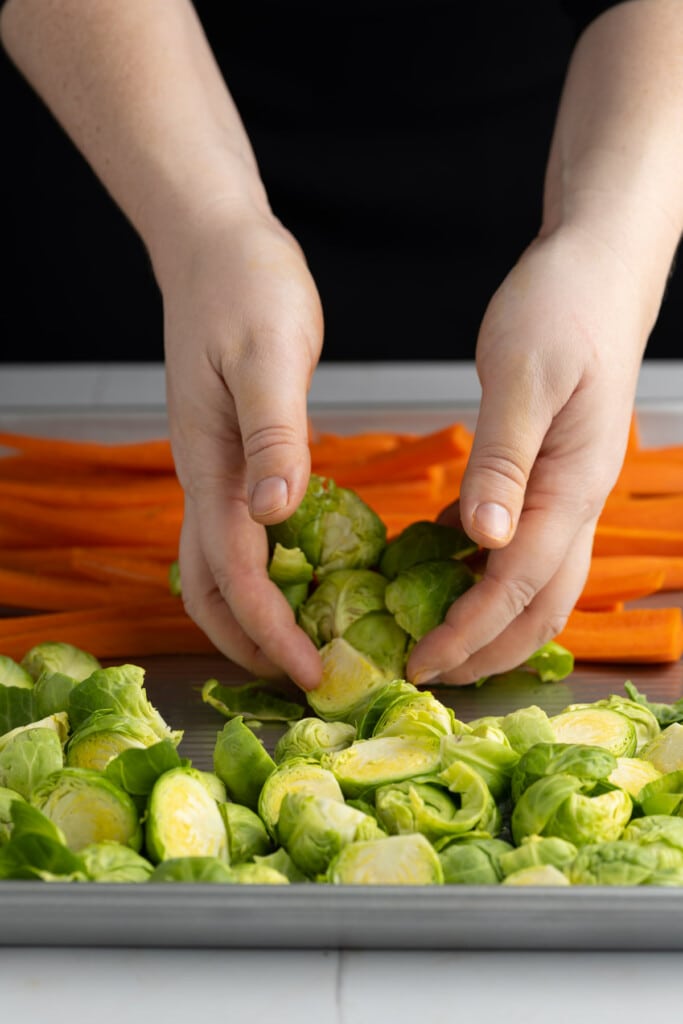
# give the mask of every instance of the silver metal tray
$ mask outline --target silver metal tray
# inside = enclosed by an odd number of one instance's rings
[[[279,948],[683,950],[683,889],[650,887],[634,888],[573,887],[565,889],[461,886],[425,887],[338,887],[307,884],[285,886],[51,884],[0,881],[0,945]],[[642,667],[579,666],[569,679],[557,684],[530,683],[513,689],[492,685],[435,691],[464,720],[535,703],[554,714],[572,701],[590,701],[613,692],[621,693],[628,677],[653,700],[670,702],[683,695],[683,663]],[[216,735],[224,723],[220,715],[202,702],[197,688],[210,676],[227,683],[244,681],[244,672],[224,659],[213,656],[135,659],[146,668],[146,686],[151,700],[171,724],[186,731],[179,751],[198,767],[209,768]],[[0,413],[2,427],[124,440],[138,436],[155,436],[165,423],[159,411],[111,412],[67,414],[55,411],[30,416],[16,411]],[[326,429],[365,429],[400,424],[404,429],[429,430],[460,415],[451,409],[395,409],[372,413],[329,409],[320,415]],[[669,407],[643,417],[647,443],[680,442],[683,411]],[[272,748],[278,733],[273,728],[262,733],[266,746]],[[679,603],[683,596],[668,594],[657,603]],[[473,420],[471,405],[460,418]]]

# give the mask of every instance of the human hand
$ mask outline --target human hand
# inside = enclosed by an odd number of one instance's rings
[[[185,502],[179,557],[184,604],[189,614],[223,653],[258,676],[269,677],[286,674],[305,689],[317,684],[322,666],[315,646],[296,625],[291,608],[267,575],[268,544],[264,524],[278,522],[292,513],[302,499],[310,474],[306,397],[322,344],[322,315],[317,291],[297,243],[270,213],[236,210],[219,203],[188,229],[176,230],[156,268],[164,300],[165,342],[170,438]]]
[[[596,521],[623,461],[639,368],[650,324],[636,274],[604,243],[581,230],[565,228],[535,242],[501,285],[486,311],[477,345],[477,368],[483,389],[473,446],[458,502],[443,513],[442,522],[460,522],[471,538],[490,550],[484,577],[452,605],[444,622],[415,646],[408,664],[408,678],[420,684],[436,678],[457,686],[519,665],[537,648],[560,632],[580,592],[588,571]]]

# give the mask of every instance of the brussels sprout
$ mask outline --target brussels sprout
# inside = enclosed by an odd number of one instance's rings
[[[676,865],[683,863],[683,819],[662,814],[653,814],[632,820],[627,826],[622,835],[623,840],[635,842],[647,846],[657,846],[664,853],[668,850],[672,855],[669,861]]]
[[[309,594],[309,585],[313,578],[313,567],[299,547],[287,548],[276,542],[269,562],[268,571],[269,577],[283,593],[295,613]]]
[[[84,846],[80,852],[89,879],[96,882],[119,883],[133,883],[146,882],[152,873],[153,865],[144,857],[129,847],[110,841],[102,841]]]
[[[171,730],[160,714],[149,701],[143,686],[145,671],[141,666],[125,664],[95,671],[71,690],[69,701],[69,716],[73,729],[77,730],[94,711],[105,711],[140,720],[148,725],[160,739],[170,739],[177,745],[182,738],[183,730]]]
[[[352,797],[360,796],[365,790],[416,776],[427,775],[438,770],[440,763],[440,742],[436,737],[425,736],[382,736],[364,740],[358,740],[344,750],[323,756],[321,763],[332,772],[338,781],[345,796]]]
[[[388,611],[373,611],[367,613],[352,623],[344,633],[344,639],[374,663],[384,674],[388,678],[401,678],[405,673],[409,640],[408,634],[402,629]]]
[[[443,738],[441,749],[442,762],[445,768],[455,761],[466,763],[480,774],[496,800],[501,800],[509,794],[512,773],[520,758],[519,754],[512,747],[502,731],[496,730],[500,737],[495,739],[480,735],[463,733]]]
[[[385,673],[358,651],[343,638],[335,638],[321,648],[322,674],[321,681],[317,688],[308,692],[306,696],[309,704],[315,713],[324,720],[354,720],[360,716],[371,699],[388,681]]]
[[[77,680],[72,677],[59,672],[45,672],[38,677],[35,683],[33,692],[35,712],[37,717],[45,717],[60,712],[68,712],[71,692],[77,684]]]
[[[402,572],[386,586],[385,601],[387,609],[392,612],[397,622],[414,640],[418,640],[437,626],[442,623],[448,610],[455,600],[474,584],[474,574],[463,563],[451,560],[436,560],[419,563]]]
[[[174,744],[169,740],[160,740],[153,745],[142,749],[130,748],[122,751],[107,764],[104,773],[110,781],[134,797],[145,797],[150,794],[157,779],[166,772],[181,766],[181,760]]]
[[[235,884],[235,876],[232,868],[223,860],[218,857],[197,855],[198,856],[185,856],[171,857],[163,861],[156,866],[149,877],[149,883],[188,883]]]
[[[0,786],[13,790],[28,799],[39,784],[51,774],[63,768],[64,762],[62,745],[58,734],[50,728],[33,728],[19,731],[14,737],[0,752]]]
[[[550,864],[536,865],[523,868],[508,875],[503,881],[502,885],[527,886],[566,886],[571,884],[565,874],[556,867]]]
[[[218,805],[208,791],[200,773],[190,767],[180,767],[165,773],[154,784],[149,800],[148,812],[145,824],[145,838],[147,851],[151,860],[156,863],[169,859],[188,857],[208,857],[227,858],[228,853],[226,828]]]
[[[305,882],[310,881],[307,877],[296,865],[284,847],[280,847],[273,852],[264,856],[254,855],[254,864],[276,872],[284,876],[290,883]],[[236,865],[237,869],[241,865]]]
[[[659,735],[645,746],[640,752],[641,757],[651,762],[658,770],[664,774],[683,769],[683,725],[679,723],[673,723],[661,731]]]
[[[515,843],[519,845],[524,836],[532,834],[559,836],[578,846],[599,842],[606,842],[618,839],[630,818],[633,807],[631,797],[623,790],[615,789],[592,796],[581,793],[582,779],[568,775],[552,775],[539,779],[526,789],[513,809],[511,820],[512,832]]]
[[[406,695],[395,700],[383,713],[377,723],[374,732],[374,736],[425,735],[436,737],[449,736],[453,733],[455,718],[452,709],[443,704],[429,691]]]
[[[574,657],[571,652],[554,641],[549,641],[543,645],[528,658],[523,665],[537,673],[542,682],[552,682],[561,680],[567,677],[574,669]]]
[[[336,637],[341,637],[355,621],[371,611],[385,611],[384,597],[387,581],[380,573],[367,569],[350,569],[331,572],[325,577],[299,609],[298,622],[318,648]]]
[[[500,856],[499,862],[502,874],[506,876],[526,868],[545,865],[551,865],[562,870],[573,861],[577,853],[577,848],[573,843],[556,836],[546,836],[530,835],[524,837],[520,845],[516,848],[511,848]]]
[[[467,834],[450,838],[445,846],[439,847],[438,853],[442,866],[445,884],[463,884],[488,885],[500,883],[503,875],[500,865],[500,857],[514,848],[503,840],[492,838],[472,837]]]
[[[455,761],[438,774],[439,781],[448,787],[449,791],[456,795],[459,808],[453,820],[452,832],[456,833],[475,830],[492,835],[499,831],[501,823],[500,812],[488,787],[479,772],[463,761]]]
[[[30,673],[21,665],[8,656],[0,654],[0,687],[14,687],[28,689],[32,689],[34,685],[34,680]]]
[[[566,869],[571,884],[589,885],[626,886],[649,885],[683,885],[683,868],[661,866],[659,852],[654,846],[644,846],[636,842],[620,839],[620,840],[588,845],[579,850],[576,858]]]
[[[278,838],[278,824],[282,803],[287,793],[299,793],[326,797],[343,803],[343,793],[333,773],[317,762],[301,758],[297,758],[281,763],[266,779],[261,790],[258,803],[258,813],[273,838]]]
[[[71,736],[66,746],[66,761],[69,766],[86,768],[99,771],[103,771],[109,762],[125,749],[143,749],[159,742],[159,736],[146,722],[111,712],[93,712]]]
[[[619,757],[616,766],[607,777],[609,783],[628,792],[632,798],[637,799],[642,789],[650,782],[658,779],[662,776],[651,763],[638,757],[628,758]]]
[[[412,684],[402,679],[395,679],[381,686],[367,703],[363,712],[358,718],[357,725],[357,739],[364,739],[370,738],[374,734],[377,724],[386,710],[397,700],[407,696],[417,696],[421,691]]]
[[[59,739],[61,745],[65,744],[67,739],[69,730],[69,721],[68,716],[64,713],[58,713],[39,720],[33,721],[0,735],[0,752],[12,744],[17,736],[24,732],[39,729],[43,729],[53,731]]]
[[[308,717],[292,724],[276,743],[273,757],[276,764],[293,757],[304,757],[317,760],[324,754],[341,750],[349,746],[356,738],[356,729],[352,724],[343,722],[326,722],[314,717]]]
[[[239,884],[266,885],[284,885],[289,884],[289,878],[274,868],[263,864],[249,863],[240,863],[230,867],[231,873],[234,882]]]
[[[372,840],[354,842],[344,847],[331,863],[326,874],[326,880],[333,884],[374,885],[410,885],[443,884],[443,871],[439,857],[433,847],[423,835],[418,833],[410,835],[398,835]]]
[[[201,690],[202,700],[228,719],[240,717],[255,728],[264,722],[289,722],[299,720],[304,712],[303,704],[284,698],[280,693],[274,692],[273,683],[260,679],[238,686],[220,684],[217,679],[211,678],[204,683]]]
[[[70,677],[79,682],[84,680],[101,667],[99,661],[93,655],[70,644],[62,642],[42,642],[31,648],[24,656],[21,661],[21,665],[35,681],[44,673],[60,673]]]
[[[139,851],[141,845],[142,833],[136,808],[129,795],[118,788],[100,773],[84,769],[67,767],[49,776],[33,791],[32,800],[38,809],[62,830],[69,848],[75,852],[92,843],[109,839]]]
[[[657,772],[657,776],[646,783],[637,795],[637,799],[644,814],[649,815],[679,815],[683,819],[683,769],[662,775]],[[656,772],[655,767],[646,761],[642,763],[650,765],[651,771]]]
[[[369,568],[377,563],[386,543],[386,528],[374,511],[353,491],[337,486],[334,481],[312,474],[304,498],[295,512],[282,523],[269,525],[267,531],[271,544],[279,543],[287,548],[299,547],[313,566],[319,579],[338,569]]]
[[[636,732],[636,753],[659,734],[660,726],[654,713],[647,707],[633,700],[612,694],[607,698],[590,703],[568,705],[563,711],[567,712],[592,708],[598,710],[610,710],[618,712],[631,720]]]
[[[516,803],[524,791],[540,778],[555,775],[566,775],[573,776],[580,780],[580,789],[584,792],[592,792],[600,780],[605,780],[617,765],[617,760],[611,753],[603,748],[576,743],[539,743],[528,750],[521,758],[513,773],[512,780],[512,799]]]
[[[24,798],[15,791],[5,787],[0,787],[0,848],[9,840],[12,828],[12,821],[11,806],[16,801],[23,801]]]
[[[375,793],[375,805],[378,822],[391,834],[407,834],[419,832],[432,842],[446,836],[458,835],[480,828],[484,831],[490,831],[487,826],[496,824],[495,810],[491,796],[480,777],[465,766],[458,766],[464,768],[462,772],[458,769],[458,799],[450,792],[437,784],[409,781],[380,787]]]
[[[38,809],[21,800],[15,800],[10,806],[11,822],[11,836],[0,850],[0,879],[39,879],[45,881],[87,881],[87,875],[82,858],[70,850],[65,843],[64,833]]]
[[[477,544],[470,539],[462,529],[430,521],[417,521],[407,527],[387,544],[379,564],[380,572],[389,579],[394,579],[402,572],[419,563],[454,558],[463,558],[477,551]]]
[[[385,834],[373,818],[336,799],[299,792],[287,792],[282,800],[278,824],[278,833],[280,841],[295,863],[307,876],[314,878],[324,873],[331,861],[345,845],[357,841],[380,838]]]
[[[272,847],[271,839],[262,821],[254,811],[247,807],[239,804],[228,802],[219,803],[219,810],[223,818],[226,831],[228,847],[228,858],[232,866],[250,860],[257,855],[265,855],[271,851]]]
[[[275,763],[266,750],[262,743],[244,723],[242,717],[238,716],[228,722],[218,734],[213,753],[213,765],[215,773],[224,784],[231,800],[244,805],[253,810],[257,809],[260,792],[265,781],[276,768]]]
[[[630,699],[651,711],[655,716],[661,729],[665,728],[669,725],[676,722],[683,722],[683,696],[679,699],[671,704],[650,702],[645,695],[640,693],[633,682],[629,680],[623,685]]]
[[[589,706],[583,709],[566,711],[550,719],[556,741],[561,743],[580,744],[603,747],[616,756],[629,757],[634,755],[637,743],[637,736],[635,726],[629,718],[619,712],[608,709]]]
[[[499,726],[507,737],[512,748],[520,754],[524,753],[537,743],[554,741],[556,737],[549,718],[545,711],[536,705],[530,706],[513,711],[499,719]]]

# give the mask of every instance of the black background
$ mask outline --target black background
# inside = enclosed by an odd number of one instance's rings
[[[223,4],[199,0],[196,5],[251,138],[274,211],[301,241],[322,296],[326,325],[323,360],[472,359],[480,319],[492,293],[539,227],[544,167],[563,78],[578,26],[559,2],[483,5],[465,13],[461,5],[437,0],[335,4],[232,2],[228,20]],[[2,165],[2,243],[5,255],[0,308],[0,362],[65,361],[155,361],[163,358],[161,301],[143,245],[57,123],[3,54],[0,58],[0,88],[5,156]],[[675,270],[645,357],[651,359],[681,357],[683,272]]]

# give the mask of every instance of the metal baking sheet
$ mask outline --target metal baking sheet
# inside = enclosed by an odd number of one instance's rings
[[[683,950],[683,889],[651,887],[632,888],[574,887],[565,889],[461,886],[426,887],[274,886],[62,884],[0,881],[0,945],[279,948]],[[498,714],[534,703],[553,714],[571,702],[595,700],[612,692],[621,693],[628,677],[653,700],[670,702],[683,695],[683,663],[673,665],[605,667],[581,664],[569,679],[553,684],[528,683],[513,689],[492,683],[480,688],[438,689],[436,694],[464,720],[486,714]],[[216,677],[226,684],[246,681],[244,671],[219,656],[165,657],[134,659],[146,668],[146,686],[151,700],[171,724],[186,731],[179,750],[198,767],[210,769],[214,741],[225,720],[200,700],[199,688],[207,678]],[[152,410],[138,414],[52,412],[37,416],[0,412],[1,428],[118,440],[157,435],[165,428],[163,413]],[[427,430],[456,417],[473,422],[472,408],[450,409],[319,410],[318,419],[325,429],[358,430],[399,424],[402,429]],[[683,410],[655,409],[643,413],[642,428],[646,444],[681,442]],[[264,741],[271,750],[280,732],[272,727],[262,733]],[[683,600],[683,595],[668,595],[659,604]]]

